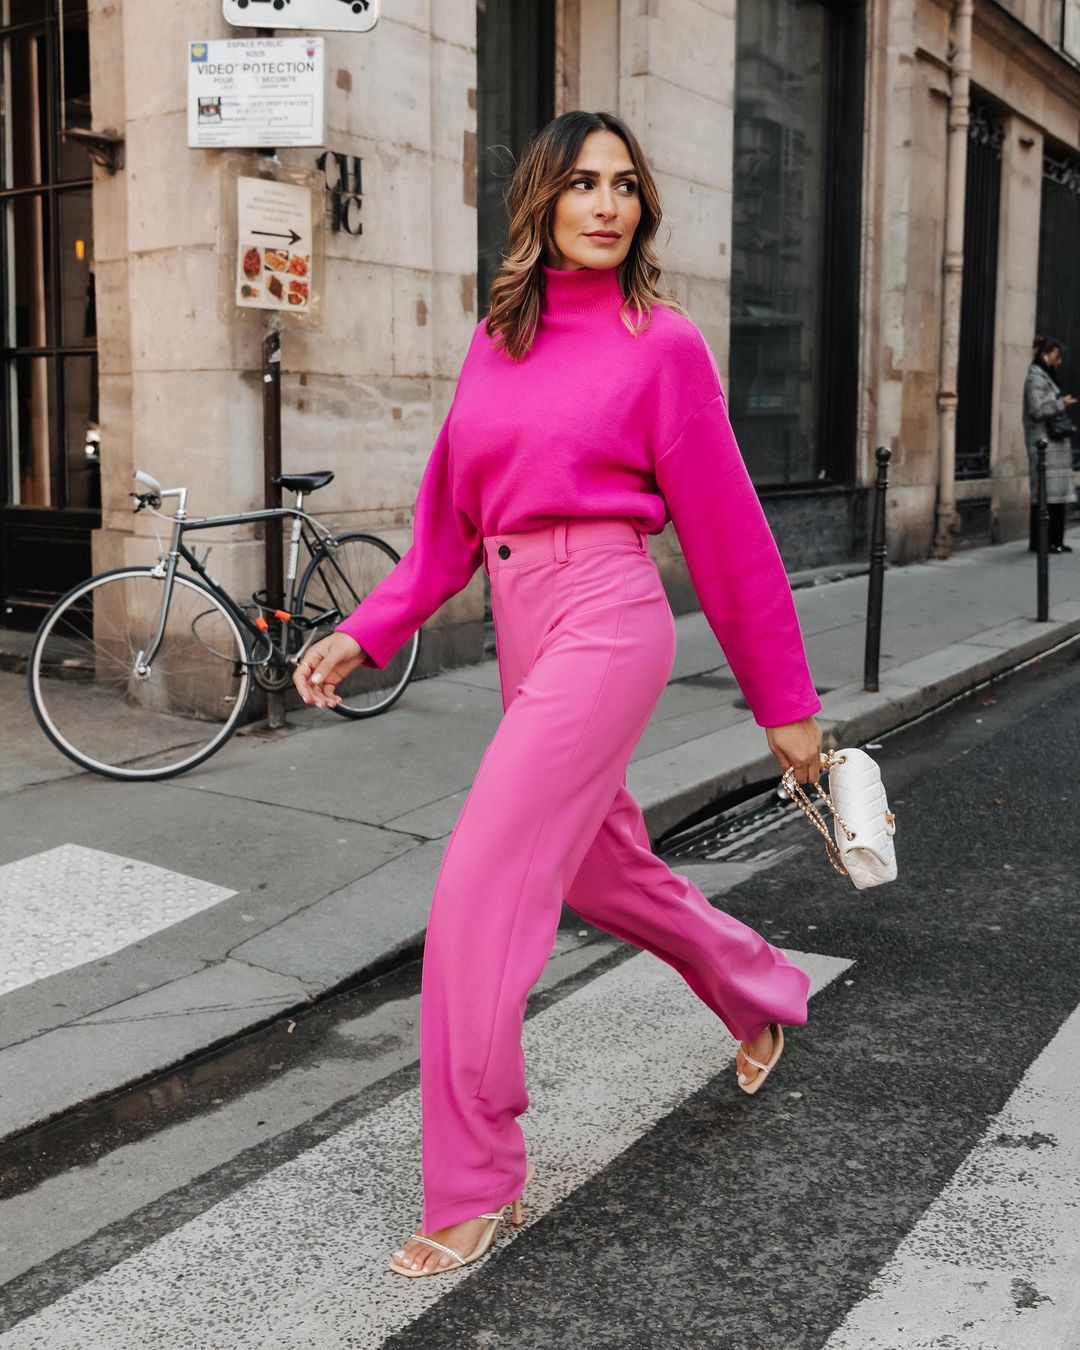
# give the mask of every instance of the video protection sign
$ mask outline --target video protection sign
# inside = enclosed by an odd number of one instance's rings
[[[324,98],[325,78],[324,39],[318,36],[197,41],[188,43],[188,146],[193,147],[257,147],[319,146],[325,142]]]

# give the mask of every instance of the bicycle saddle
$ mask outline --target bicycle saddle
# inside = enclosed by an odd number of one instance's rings
[[[334,473],[330,471],[323,471],[307,474],[287,474],[278,476],[273,479],[274,484],[292,492],[310,492],[327,485],[334,479]]]

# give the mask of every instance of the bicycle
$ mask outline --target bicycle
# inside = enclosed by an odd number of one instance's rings
[[[333,481],[333,472],[282,475],[273,482],[295,496],[295,505],[212,517],[187,518],[187,487],[165,489],[150,475],[138,470],[134,477],[145,490],[131,493],[137,514],[145,509],[171,523],[171,543],[153,567],[126,566],[98,574],[76,585],[51,608],[38,629],[28,663],[29,698],[37,721],[54,745],[78,765],[108,777],[131,781],[165,779],[197,766],[221,748],[245,718],[253,683],[270,692],[288,688],[297,661],[311,644],[329,633],[401,559],[383,539],[363,531],[335,534],[303,510],[304,497]],[[283,608],[272,607],[260,590],[240,604],[206,569],[210,546],[200,560],[184,541],[189,532],[291,518]],[[420,648],[419,631],[381,670],[362,665],[337,686],[342,699],[331,711],[350,720],[383,714],[401,697],[415,670]],[[179,499],[172,517],[159,511],[165,498]],[[309,559],[297,585],[301,544]],[[180,570],[182,561],[196,575]]]

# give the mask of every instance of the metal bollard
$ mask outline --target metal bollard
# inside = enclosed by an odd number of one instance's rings
[[[1037,536],[1037,622],[1048,622],[1049,596],[1048,592],[1049,518],[1046,476],[1046,455],[1048,442],[1044,437],[1036,441],[1036,470],[1037,492],[1036,500]]]
[[[885,505],[888,486],[888,467],[891,457],[890,448],[881,445],[875,452],[877,469],[872,518],[866,637],[864,665],[864,691],[877,692],[879,688],[879,666],[883,602],[883,585],[886,557],[885,524]]]
[[[263,366],[263,426],[264,504],[267,509],[281,508],[282,491],[272,480],[282,472],[281,451],[281,334],[277,330],[267,333],[262,344]],[[271,608],[281,606],[284,602],[282,522],[279,518],[265,522],[265,566],[267,603]],[[285,726],[285,703],[283,690],[267,691],[267,725],[273,730]]]

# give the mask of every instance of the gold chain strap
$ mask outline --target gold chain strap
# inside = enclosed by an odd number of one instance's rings
[[[788,768],[784,773],[781,781],[790,798],[799,808],[822,836],[828,857],[833,867],[842,875],[849,875],[826,821],[801,784],[796,781],[794,768]],[[818,783],[814,784],[817,794],[825,802],[849,840],[855,839],[855,834],[838,813],[828,792]],[[821,770],[830,769],[834,763],[844,763],[844,756],[836,757],[831,753],[821,755]]]

